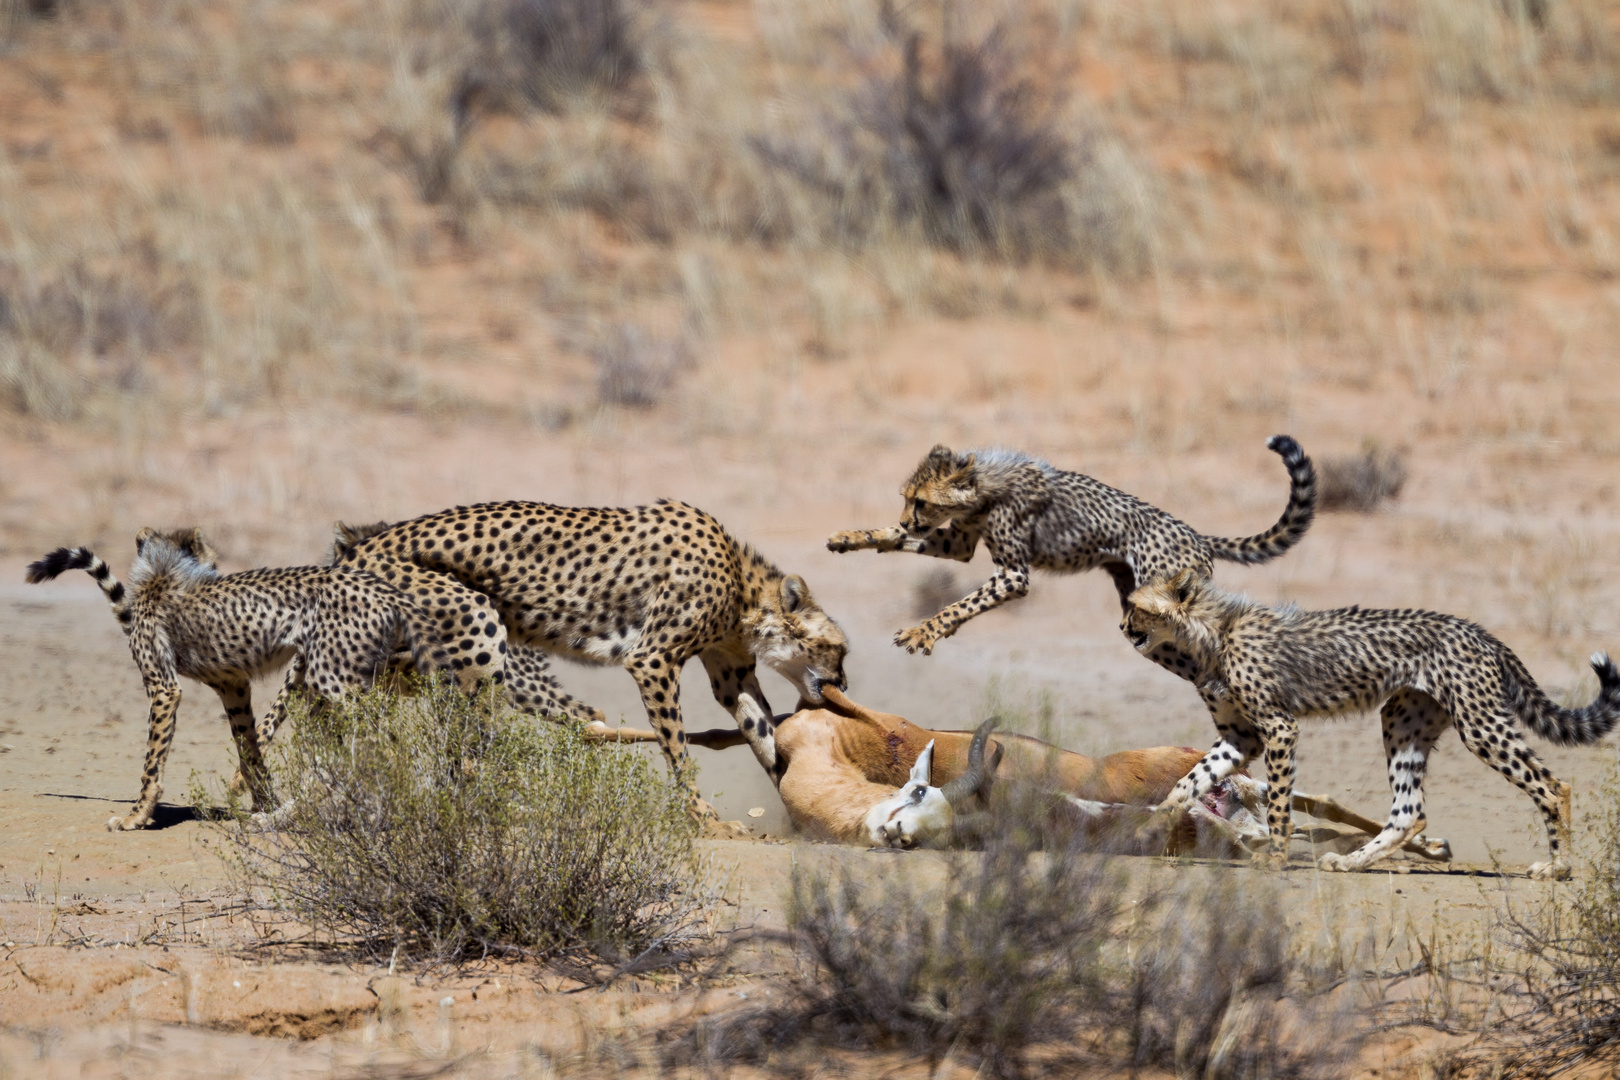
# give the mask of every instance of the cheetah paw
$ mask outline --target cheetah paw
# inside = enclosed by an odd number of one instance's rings
[[[753,835],[752,830],[746,825],[739,821],[723,821],[716,818],[705,822],[703,828],[703,834],[706,839],[751,839]]]
[[[828,550],[840,553],[856,550],[861,547],[868,534],[861,531],[843,531],[831,535],[826,542]]]
[[[1549,862],[1540,862],[1532,864],[1528,870],[1528,876],[1534,880],[1568,880],[1571,876],[1571,869],[1568,863],[1561,859]]]
[[[1353,864],[1349,856],[1331,852],[1323,855],[1318,862],[1318,868],[1323,871],[1334,872],[1351,872],[1360,868]]]
[[[1267,871],[1280,871],[1286,868],[1287,862],[1287,853],[1268,850],[1261,850],[1252,855],[1250,863],[1252,869]]]
[[[932,650],[939,638],[924,626],[917,626],[895,633],[894,644],[905,649],[909,653],[916,653],[920,651],[923,655],[931,655]]]
[[[132,812],[131,814],[121,817],[117,815],[112,816],[106,823],[107,830],[112,832],[129,831],[134,831],[146,828],[150,823],[150,815],[144,815],[138,812]]]

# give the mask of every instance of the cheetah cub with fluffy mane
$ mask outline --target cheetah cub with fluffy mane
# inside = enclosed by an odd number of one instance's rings
[[[1545,818],[1551,858],[1529,868],[1534,878],[1566,878],[1567,791],[1524,741],[1520,723],[1560,746],[1596,743],[1620,722],[1620,673],[1605,652],[1590,657],[1601,686],[1596,700],[1583,708],[1562,708],[1548,700],[1515,653],[1480,626],[1457,617],[1414,609],[1380,610],[1355,607],[1323,611],[1268,607],[1221,590],[1189,571],[1143,588],[1131,595],[1122,628],[1141,652],[1170,641],[1195,660],[1198,684],[1224,684],[1226,709],[1213,715],[1221,738],[1162,804],[1167,816],[1180,813],[1215,784],[1264,750],[1268,774],[1268,849],[1256,858],[1277,866],[1285,861],[1299,716],[1334,716],[1380,706],[1393,805],[1387,824],[1370,843],[1348,856],[1326,854],[1319,863],[1324,870],[1361,870],[1419,834],[1426,824],[1422,783],[1430,748],[1447,726],[1453,724],[1466,747],[1531,797]]]
[[[981,450],[960,454],[936,445],[900,489],[905,502],[899,526],[835,533],[826,544],[831,551],[903,551],[970,562],[982,538],[995,563],[997,572],[982,587],[920,624],[896,633],[894,644],[925,655],[972,617],[1028,593],[1031,569],[1073,574],[1101,567],[1112,576],[1122,604],[1136,587],[1167,578],[1185,567],[1209,578],[1216,559],[1245,563],[1263,563],[1284,554],[1302,538],[1313,519],[1316,495],[1314,466],[1293,438],[1276,434],[1266,445],[1284,460],[1291,480],[1289,501],[1279,521],[1265,533],[1238,539],[1205,536],[1158,508],[1083,474],[1065,471],[1015,450]],[[1169,646],[1150,657],[1168,669],[1188,678],[1186,660]]]
[[[87,548],[60,548],[27,567],[26,580],[37,584],[74,569],[85,569],[100,585],[128,639],[149,699],[149,735],[139,798],[129,814],[108,821],[110,831],[148,827],[160,796],[163,767],[171,745],[181,693],[178,676],[193,678],[214,689],[223,702],[239,754],[240,772],[256,809],[266,809],[270,800],[261,753],[284,713],[286,692],[303,685],[328,699],[370,684],[386,667],[397,645],[408,647],[419,672],[448,668],[448,659],[432,623],[406,595],[371,574],[336,568],[259,569],[221,576],[213,549],[196,529],[161,534],[147,527],[136,536],[136,557],[126,590],[101,559]],[[287,686],[266,718],[255,727],[248,680],[292,660]]]

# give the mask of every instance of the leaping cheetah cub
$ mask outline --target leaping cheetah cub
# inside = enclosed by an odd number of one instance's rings
[[[1276,434],[1266,445],[1282,457],[1290,476],[1290,498],[1279,521],[1265,533],[1239,539],[1204,536],[1166,512],[1083,474],[1064,471],[1021,452],[995,449],[956,453],[941,445],[933,448],[900,490],[905,502],[899,526],[835,533],[826,544],[831,551],[904,551],[967,562],[982,538],[996,565],[996,573],[980,588],[921,624],[896,633],[894,644],[925,655],[972,617],[1027,594],[1032,569],[1072,574],[1102,567],[1114,580],[1122,605],[1134,589],[1190,568],[1205,579],[1212,574],[1214,559],[1256,564],[1281,556],[1302,538],[1313,519],[1316,495],[1314,466],[1293,438]],[[1173,672],[1190,677],[1185,658],[1168,645],[1150,657]]]
[[[1420,833],[1426,824],[1422,783],[1429,751],[1445,727],[1454,723],[1464,745],[1532,798],[1545,818],[1551,858],[1529,868],[1534,878],[1565,878],[1571,872],[1563,852],[1567,822],[1560,810],[1565,789],[1525,743],[1519,722],[1558,745],[1593,744],[1620,723],[1620,673],[1604,652],[1590,658],[1601,685],[1595,702],[1581,708],[1561,708],[1548,699],[1514,653],[1480,626],[1456,617],[1416,609],[1376,610],[1354,607],[1324,611],[1268,607],[1225,592],[1189,571],[1140,589],[1131,596],[1122,628],[1141,652],[1170,641],[1195,660],[1199,685],[1224,684],[1225,711],[1213,714],[1221,738],[1161,805],[1168,815],[1175,814],[1264,750],[1268,773],[1268,850],[1256,856],[1276,866],[1285,858],[1299,716],[1332,716],[1380,706],[1393,805],[1387,824],[1369,844],[1348,856],[1325,854],[1319,864],[1325,870],[1361,870]]]
[[[694,813],[707,817],[714,813],[699,797],[688,753],[679,696],[681,668],[694,656],[702,658],[715,698],[732,715],[759,761],[776,781],[784,769],[775,752],[772,711],[755,676],[756,661],[763,661],[795,685],[805,700],[819,705],[823,684],[846,687],[843,663],[848,644],[840,628],[816,603],[803,579],[780,571],[752,548],[736,540],[708,513],[678,501],[631,508],[578,508],[516,501],[463,506],[403,522],[347,545],[340,564],[372,571],[417,597],[440,619],[441,633],[458,669],[505,679],[510,643],[593,664],[620,664],[632,676],[673,775],[686,787]],[[574,715],[595,713],[587,706],[571,703]]]
[[[332,698],[373,681],[385,668],[398,643],[408,647],[420,672],[449,666],[431,621],[404,594],[372,575],[347,569],[321,568],[259,569],[221,576],[213,550],[197,530],[164,533],[141,529],[127,591],[100,558],[86,548],[60,548],[28,566],[25,580],[38,584],[73,569],[85,569],[100,585],[126,634],[149,699],[149,734],[139,798],[129,814],[109,820],[109,830],[131,830],[149,826],[160,794],[163,768],[171,745],[181,693],[178,676],[194,678],[216,691],[223,702],[239,754],[240,772],[257,810],[267,808],[270,800],[260,749],[280,719],[284,695],[257,729],[253,720],[249,680],[292,660],[288,687],[306,684],[318,695]]]

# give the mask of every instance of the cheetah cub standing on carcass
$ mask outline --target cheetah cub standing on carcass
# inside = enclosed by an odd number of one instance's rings
[[[161,534],[147,527],[136,536],[136,556],[127,591],[100,558],[86,548],[60,548],[26,568],[30,584],[53,579],[69,569],[85,569],[101,586],[128,638],[149,699],[149,734],[139,798],[130,814],[107,822],[110,830],[132,830],[149,826],[160,794],[163,768],[172,741],[181,693],[178,676],[194,678],[216,691],[223,702],[239,754],[240,778],[246,783],[255,809],[266,809],[269,799],[260,747],[272,735],[284,712],[286,688],[258,729],[253,722],[249,680],[292,660],[288,689],[304,685],[323,697],[336,697],[350,689],[369,685],[385,668],[398,643],[408,647],[420,672],[448,668],[448,659],[431,622],[406,595],[369,573],[330,568],[259,569],[221,576],[213,549],[196,529]]]
[[[1018,451],[984,450],[958,454],[941,445],[934,447],[901,489],[905,503],[899,527],[835,533],[826,544],[831,551],[904,551],[970,562],[982,538],[996,565],[996,573],[983,586],[921,624],[896,633],[895,644],[925,654],[974,616],[1027,594],[1032,569],[1074,574],[1102,566],[1114,580],[1122,605],[1134,589],[1189,568],[1205,579],[1212,574],[1214,559],[1257,564],[1281,556],[1301,539],[1313,519],[1316,495],[1314,466],[1293,438],[1276,434],[1266,444],[1284,460],[1290,475],[1290,497],[1280,520],[1266,533],[1240,539],[1206,537],[1167,513],[1083,474],[1064,471]],[[1150,657],[1168,669],[1189,678],[1185,659],[1169,644]]]
[[[1271,608],[1223,591],[1187,570],[1169,580],[1142,588],[1131,596],[1122,628],[1141,652],[1170,641],[1194,660],[1198,684],[1225,684],[1226,713],[1213,716],[1221,739],[1161,805],[1168,816],[1179,813],[1226,776],[1264,751],[1268,772],[1268,850],[1256,857],[1278,866],[1285,860],[1299,716],[1332,716],[1380,706],[1392,799],[1389,821],[1369,844],[1348,856],[1324,854],[1319,865],[1326,870],[1361,870],[1419,833],[1426,825],[1422,784],[1429,751],[1446,726],[1454,723],[1465,746],[1527,794],[1544,814],[1551,858],[1530,868],[1532,878],[1565,878],[1571,873],[1563,851],[1567,825],[1566,790],[1525,743],[1519,722],[1558,745],[1593,744],[1620,722],[1620,673],[1604,652],[1590,658],[1601,685],[1596,701],[1582,708],[1561,708],[1547,698],[1516,655],[1484,629],[1461,618],[1414,609],[1303,611],[1293,607]]]

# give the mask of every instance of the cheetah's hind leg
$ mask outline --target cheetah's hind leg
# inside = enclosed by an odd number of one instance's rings
[[[504,688],[507,702],[516,710],[547,719],[574,719],[588,723],[606,723],[604,714],[599,710],[574,698],[564,690],[549,669],[550,661],[548,654],[538,648],[509,642],[505,660]]]

